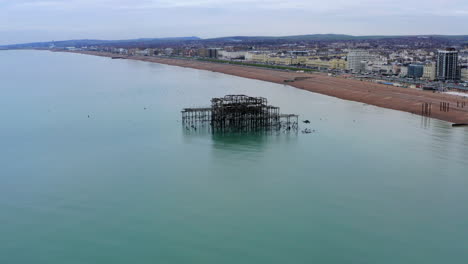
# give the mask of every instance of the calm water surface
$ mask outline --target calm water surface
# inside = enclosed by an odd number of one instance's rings
[[[70,54],[30,51],[2,51],[0,59],[0,264],[43,263],[51,264],[84,263],[452,263],[466,263],[468,256],[468,129],[450,127],[449,123],[319,95],[285,86],[209,72],[149,63]],[[301,114],[301,119],[309,119],[316,134],[297,134],[225,136],[185,132],[180,123],[180,111],[182,107],[207,105],[212,97],[238,93],[266,97],[285,112]]]

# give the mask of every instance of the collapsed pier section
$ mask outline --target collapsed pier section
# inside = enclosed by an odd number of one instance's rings
[[[213,132],[241,132],[264,131],[290,131],[292,130],[297,131],[298,127],[298,115],[292,114],[281,114],[279,107],[268,105],[267,99],[262,97],[252,97],[244,95],[227,95],[220,98],[213,98],[211,101],[211,107],[191,108],[185,108],[182,112],[182,121],[187,130],[195,130],[200,127],[205,127],[209,126]]]

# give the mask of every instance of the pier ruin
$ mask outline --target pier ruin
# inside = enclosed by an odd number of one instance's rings
[[[268,131],[297,131],[298,127],[298,115],[292,114],[281,114],[279,107],[268,105],[267,99],[262,97],[252,97],[244,95],[227,95],[223,97],[211,99],[211,107],[189,108],[182,109],[182,120],[183,124],[187,130],[196,130],[202,127],[206,127],[210,128],[212,132],[245,132]]]

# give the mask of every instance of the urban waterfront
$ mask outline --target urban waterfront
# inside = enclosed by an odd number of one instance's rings
[[[468,198],[468,128],[453,128],[446,122],[320,95],[287,86],[236,77],[222,74],[145,62],[41,51],[0,51],[1,117],[0,142],[2,149],[0,156],[0,263],[381,263],[460,263],[468,258],[468,212],[465,208]],[[236,135],[217,135],[187,131],[182,127],[180,110],[185,107],[205,106],[212,97],[221,97],[227,94],[242,94],[265,97],[284,112],[300,114],[300,120],[310,119],[311,125],[300,124],[317,132],[311,134],[279,133]]]

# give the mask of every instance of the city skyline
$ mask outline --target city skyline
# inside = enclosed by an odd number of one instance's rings
[[[12,1],[0,0],[0,45],[29,42],[86,38],[103,39],[125,39],[145,37],[172,37],[195,36],[207,38],[242,35],[246,36],[263,35],[278,36],[310,34],[326,34],[330,33],[356,35],[427,35],[431,34],[454,35],[468,34],[462,26],[468,24],[468,2],[455,0],[447,1],[434,0],[424,1],[375,1],[365,0],[358,3],[339,0],[331,4],[318,1],[294,1],[268,0],[264,1],[232,0],[222,2],[210,0],[189,1],[113,0],[68,0],[26,0]]]

